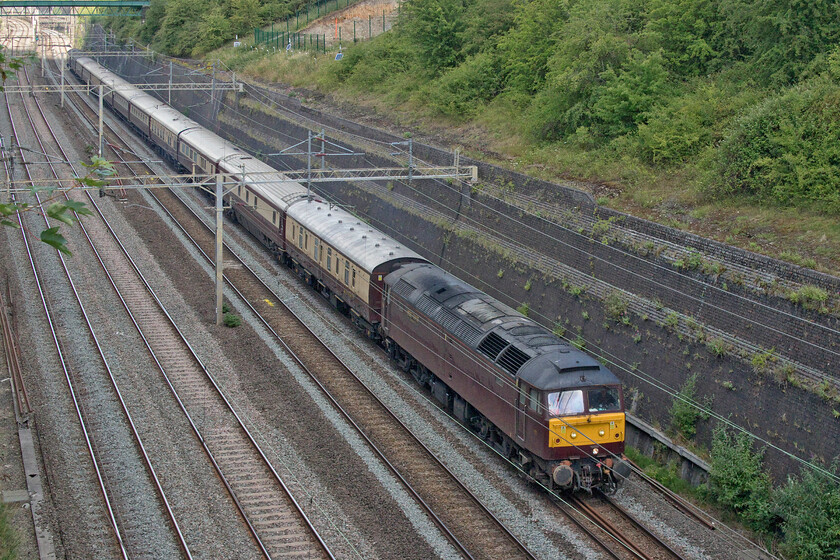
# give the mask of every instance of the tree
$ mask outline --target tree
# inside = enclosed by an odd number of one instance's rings
[[[772,512],[771,498],[772,486],[769,474],[765,471],[763,462],[764,450],[754,451],[752,436],[744,432],[731,432],[721,424],[714,432],[712,444],[711,465],[709,476],[709,489],[712,496],[718,503],[731,509],[740,515],[754,530],[765,531],[770,528]]]
[[[24,202],[11,201],[7,203],[0,203],[0,225],[8,227],[19,228],[19,224],[12,219],[20,214],[33,211],[67,225],[72,225],[78,221],[80,216],[91,215],[92,213],[83,202],[68,199],[64,199],[64,194],[55,192],[54,188],[31,186],[29,192],[33,195],[38,194],[47,196],[46,200],[42,200],[40,204],[35,205]],[[90,164],[81,164],[90,169],[90,173],[84,177],[75,179],[74,188],[90,187],[99,188],[107,186],[107,178],[114,174],[114,169],[111,163],[97,156],[93,156]],[[67,241],[59,231],[60,225],[44,229],[40,234],[40,240],[45,243],[68,255],[72,254],[67,245]]]
[[[786,538],[782,548],[787,557],[793,560],[805,560],[827,558],[840,558],[840,487],[824,475],[806,467],[802,471],[799,478],[790,477],[787,484],[776,491],[776,500],[778,513],[783,520],[781,527]],[[840,473],[840,462],[836,459],[830,470],[834,473]]]

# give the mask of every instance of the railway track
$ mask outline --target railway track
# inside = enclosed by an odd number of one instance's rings
[[[628,512],[606,495],[598,493],[590,499],[577,495],[569,497],[568,501],[571,511],[566,510],[570,516],[583,515],[605,534],[600,543],[616,558],[651,560],[686,560],[684,556],[665,542]]]
[[[141,545],[143,529],[139,519],[128,510],[115,496],[125,474],[116,453],[105,441],[102,434],[109,433],[113,436],[113,423],[108,417],[108,412],[113,411],[114,400],[103,396],[104,388],[83,375],[85,368],[67,347],[73,344],[61,335],[65,326],[54,310],[55,303],[50,301],[42,281],[40,271],[27,237],[23,218],[18,214],[23,239],[54,344],[90,460],[90,464],[99,489],[111,535],[110,543],[112,557],[129,558],[129,549],[142,555],[152,552]],[[107,364],[81,300],[64,258],[59,254],[60,263],[82,316],[101,360],[99,366],[107,371]],[[20,133],[15,123],[15,117],[7,98],[8,116],[16,142],[20,145]],[[38,135],[36,124],[32,121],[25,99],[21,96],[21,109],[37,139]],[[30,180],[34,178],[27,164],[26,155],[21,153],[25,172]],[[130,434],[124,433],[117,437],[131,438]],[[38,179],[49,180],[49,176],[41,175]],[[40,197],[35,193],[36,201],[41,204]],[[45,217],[45,222],[49,228],[49,222]]]
[[[225,261],[238,263],[227,269],[226,281],[240,293],[244,301],[253,302],[252,309],[315,381],[404,485],[452,544],[467,558],[535,558],[524,545],[449,471],[382,402],[286,307],[272,304],[280,299],[242,262],[226,249]],[[212,235],[175,195],[160,188],[155,195],[182,230],[204,254],[208,261],[215,242]],[[126,164],[136,172],[137,164]]]
[[[344,411],[372,444],[383,448],[383,455],[417,447],[418,439],[408,443],[393,436],[393,428],[383,427],[382,414],[376,410],[386,407],[364,388],[362,381],[346,382],[352,375],[331,352],[312,352],[312,334],[295,324],[298,320],[287,310],[279,309],[272,304],[279,300],[266,286],[259,287],[260,282],[242,261],[238,261],[234,267],[228,269],[226,278],[232,286],[247,286],[239,292],[245,301],[255,302],[250,307],[280,339],[301,364],[330,395],[334,394],[339,408],[343,406],[349,410]],[[183,231],[204,254],[209,263],[214,242],[208,229],[194,229],[195,226],[182,224],[195,221],[196,216],[189,214],[172,192],[158,191],[157,197]],[[482,535],[477,540],[471,536],[476,530],[461,532],[468,537],[458,537],[457,529],[450,532],[450,540],[460,546],[465,555],[471,557],[532,557],[520,544],[515,556],[504,551],[508,548],[487,542]],[[623,512],[624,524],[636,526],[636,531],[647,535],[647,539],[658,544],[634,549],[630,544],[628,556],[609,552],[617,557],[648,558],[682,558],[678,554]],[[392,466],[408,487],[413,481],[423,480],[425,485],[442,483],[414,464],[417,459],[413,458]],[[607,539],[594,538],[610,549],[603,541],[633,543],[637,537],[626,537],[627,528],[620,532],[615,525],[605,521],[601,513],[601,526],[610,534]],[[457,518],[466,519],[477,518],[472,513],[444,504],[442,511],[450,512]],[[493,533],[492,525],[478,530],[479,535]],[[434,496],[430,500],[415,492],[420,500],[439,504]],[[578,505],[594,516],[594,507],[587,505]],[[435,516],[442,527],[447,524],[444,516]],[[644,551],[648,548],[655,548],[661,551],[650,554]],[[227,263],[236,258],[228,252],[225,257]],[[481,555],[473,556],[470,549],[481,550]],[[452,491],[444,489],[440,494],[447,495]],[[403,427],[410,434],[410,429]]]
[[[94,198],[89,196],[88,201],[99,213],[104,230],[96,237],[100,240],[110,234],[112,242],[96,243],[85,233],[92,249],[169,387],[188,420],[198,441],[214,465],[217,475],[227,489],[241,516],[251,533],[261,555],[268,558],[296,557],[317,558],[333,558],[331,553],[217,385],[161,304],[98,207]],[[166,506],[186,557],[191,557],[185,538],[177,527],[177,523],[162,489],[158,483],[158,492]],[[124,399],[119,399],[129,423],[134,427]],[[143,449],[149,471],[157,483],[157,477]],[[193,419],[197,411],[202,415],[201,429]],[[120,391],[109,369],[110,378],[118,397]],[[142,442],[135,429],[135,439],[142,450]],[[127,531],[117,529],[118,540]],[[91,334],[95,330],[88,319]]]

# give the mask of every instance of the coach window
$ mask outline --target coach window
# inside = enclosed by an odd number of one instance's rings
[[[332,263],[332,249],[328,247],[327,251],[326,262],[326,267],[327,271],[331,271]]]
[[[352,271],[352,287],[355,287],[356,283],[356,271],[355,267]]]
[[[241,198],[242,190],[242,188],[241,183],[238,187],[238,197]]]
[[[315,237],[314,242],[314,260],[319,263],[320,263],[320,246],[319,239]]]
[[[299,226],[298,231],[298,246],[303,249],[303,228]]]
[[[306,232],[304,236],[304,249],[307,250],[308,250],[308,232]]]
[[[348,260],[346,260],[345,263],[345,274],[344,281],[345,285],[349,285],[349,268],[350,264]]]
[[[254,210],[257,210],[258,208],[258,199],[255,195],[254,206]]]
[[[276,225],[276,211],[273,211],[272,214],[272,223]]]
[[[249,197],[250,194],[248,190],[246,190],[246,203],[248,203],[250,202]]]

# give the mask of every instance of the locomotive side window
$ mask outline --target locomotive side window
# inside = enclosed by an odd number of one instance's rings
[[[584,412],[583,390],[570,390],[568,391],[548,393],[548,402],[549,414],[553,416],[580,414]]]
[[[537,390],[532,388],[530,391],[530,409],[535,412],[539,411],[540,402],[539,401],[540,395]]]
[[[588,407],[589,412],[617,411],[620,410],[620,400],[618,387],[600,387],[588,390]]]

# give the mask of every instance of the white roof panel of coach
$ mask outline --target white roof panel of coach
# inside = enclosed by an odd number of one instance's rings
[[[405,258],[424,260],[419,254],[403,246],[394,239],[373,228],[348,212],[336,206],[331,207],[328,203],[315,200],[308,200],[293,205],[287,210],[288,215],[369,273],[381,264],[394,260]]]

